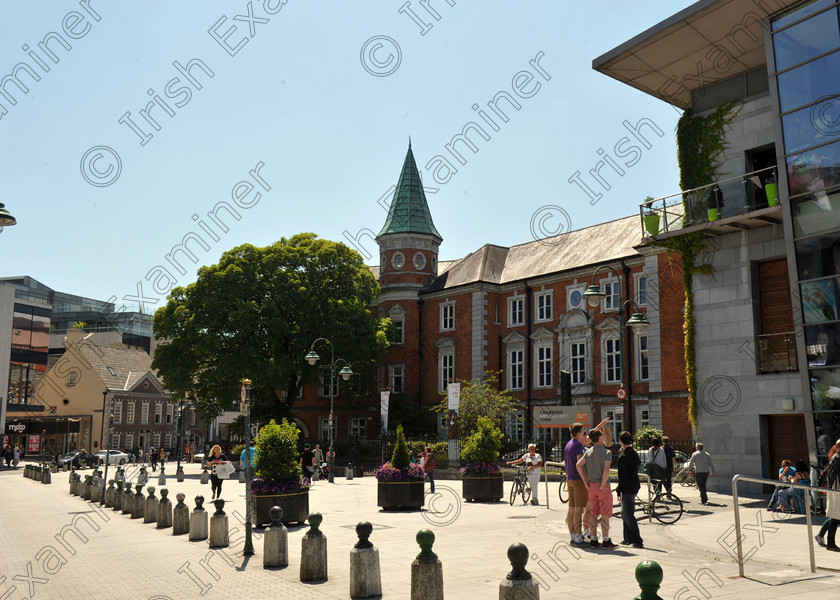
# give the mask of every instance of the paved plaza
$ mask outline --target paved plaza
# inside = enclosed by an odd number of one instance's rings
[[[261,530],[254,530],[255,556],[243,558],[244,485],[234,478],[224,483],[223,495],[231,526],[231,548],[210,550],[206,542],[194,542],[141,522],[69,495],[68,473],[54,474],[51,486],[24,478],[21,470],[0,472],[0,496],[3,518],[0,528],[0,600],[122,598],[130,599],[245,598],[287,598],[320,599],[349,597],[349,552],[356,541],[355,524],[366,519],[375,525],[371,540],[379,550],[384,598],[410,598],[410,564],[419,551],[414,535],[424,527],[436,534],[434,549],[443,565],[445,596],[448,600],[498,598],[498,585],[510,568],[505,552],[514,541],[526,544],[532,557],[527,567],[541,584],[541,598],[631,598],[640,593],[633,572],[640,560],[653,559],[662,566],[665,578],[659,593],[663,599],[787,598],[831,598],[840,595],[840,555],[816,547],[817,573],[810,574],[805,518],[766,512],[761,500],[741,499],[746,578],[738,578],[731,497],[710,493],[710,506],[700,506],[696,488],[674,487],[685,502],[687,513],[673,526],[641,521],[645,549],[577,550],[567,547],[566,507],[557,500],[557,483],[550,483],[550,507],[460,502],[460,481],[438,481],[436,497],[429,495],[423,512],[382,512],[376,505],[376,480],[372,477],[316,483],[310,494],[310,509],[323,514],[322,530],[328,539],[329,581],[319,584],[299,583],[301,539],[307,527],[289,527],[289,566],[284,569],[263,570]],[[167,485],[174,505],[175,493],[184,492],[191,509],[195,495],[204,494],[209,509],[210,485],[201,485],[199,465],[187,465],[183,484],[168,476]],[[611,520],[614,541],[622,539],[620,518]],[[65,528],[75,521],[82,538]],[[159,488],[156,473],[148,483]],[[815,517],[815,527],[824,519]]]

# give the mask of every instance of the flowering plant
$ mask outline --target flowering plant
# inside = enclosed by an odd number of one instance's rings
[[[491,475],[500,472],[500,468],[499,464],[490,462],[483,462],[479,463],[468,463],[461,467],[460,472],[462,476],[467,474],[474,475]]]
[[[377,469],[375,473],[376,479],[380,481],[422,481],[425,477],[425,472],[421,466],[415,463],[410,463],[407,467],[400,469],[395,467],[390,462],[384,464]]]
[[[307,490],[311,487],[311,482],[309,478],[304,477],[297,481],[291,480],[284,481],[268,480],[260,478],[255,478],[251,480],[251,492],[258,494],[269,494],[288,493]]]

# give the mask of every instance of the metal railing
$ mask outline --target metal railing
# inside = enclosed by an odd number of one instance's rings
[[[756,210],[767,201],[764,185],[765,178],[772,173],[775,181],[776,167],[774,166],[723,179],[712,183],[640,203],[640,214],[643,238],[659,234],[673,232],[689,226],[746,213]]]
[[[794,484],[779,481],[736,474],[732,480],[732,492],[735,523],[735,529],[737,552],[737,557],[739,568],[739,576],[744,578],[744,564],[740,515],[738,489],[738,483],[742,481],[795,489],[801,489],[806,495],[817,491],[821,493],[840,493],[840,490],[825,488],[816,488],[811,485]],[[804,501],[805,509],[811,573],[816,573],[816,568],[812,519],[810,501]]]
[[[797,371],[795,331],[758,335],[759,359],[759,368],[761,373]]]

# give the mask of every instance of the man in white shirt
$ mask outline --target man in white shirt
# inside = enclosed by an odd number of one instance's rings
[[[542,457],[536,452],[536,444],[529,444],[528,449],[528,453],[515,461],[508,461],[507,465],[514,465],[525,464],[529,483],[531,487],[532,492],[531,505],[539,505],[538,496],[539,487],[542,463]]]

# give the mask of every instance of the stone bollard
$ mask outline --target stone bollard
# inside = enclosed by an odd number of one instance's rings
[[[321,513],[311,513],[308,518],[310,528],[302,539],[302,544],[300,574],[300,582],[320,582],[328,580],[327,559],[327,538],[318,529],[323,519]]]
[[[161,464],[161,470],[160,474],[158,478],[158,485],[162,486],[167,484],[166,483],[165,466]]]
[[[69,480],[69,494],[71,495],[75,495],[75,472],[71,472]]]
[[[210,532],[208,544],[210,548],[225,547],[229,546],[229,527],[228,518],[223,509],[226,501],[220,499],[212,501],[217,510],[210,519]]]
[[[115,480],[112,479],[108,481],[108,487],[105,491],[104,503],[105,507],[112,508],[114,504],[115,488]]]
[[[357,524],[356,531],[359,540],[351,551],[350,556],[350,598],[367,598],[382,595],[381,573],[378,550],[368,541],[374,527],[368,522],[364,521]]]
[[[90,498],[91,502],[99,503],[102,499],[102,493],[103,489],[101,485],[101,481],[100,476],[98,470],[95,470],[92,477],[91,482],[91,494]]]
[[[644,560],[638,564],[635,570],[635,578],[640,587],[641,593],[633,599],[636,600],[662,600],[657,592],[663,579],[663,571],[661,567],[657,562],[649,560]]]
[[[410,596],[411,600],[443,600],[444,594],[443,584],[442,565],[436,554],[432,550],[435,537],[433,531],[426,529],[421,529],[416,536],[416,540],[422,550],[411,564],[411,589]]]
[[[44,470],[42,483],[47,484],[51,484],[51,472],[50,468],[45,468]]]
[[[158,502],[158,498],[154,495],[156,487],[151,486],[147,486],[148,495],[145,501],[144,514],[144,523],[151,523],[156,522],[157,518]]]
[[[499,600],[540,600],[539,583],[534,582],[531,574],[525,569],[529,556],[529,550],[524,544],[515,543],[508,547],[507,556],[511,564],[512,569],[502,581],[499,586]]]
[[[69,483],[72,483],[74,479],[75,473],[75,468],[73,468],[70,472],[70,474],[68,480]],[[69,464],[70,463],[65,463],[65,465]]]
[[[209,525],[208,524],[208,513],[203,507],[204,497],[199,495],[195,497],[196,506],[189,518],[189,541],[207,540],[208,536]]]
[[[346,480],[353,480],[353,475],[354,475],[353,471],[353,467],[352,463],[349,463],[346,469]]]
[[[283,510],[278,506],[274,506],[270,510],[271,523],[264,533],[264,549],[263,564],[264,568],[279,567],[288,567],[288,541],[287,530],[282,521]]]
[[[91,500],[92,484],[92,475],[86,475],[82,489],[82,500]]]
[[[84,485],[80,474],[76,473],[74,479],[74,481],[72,485],[73,489],[73,495],[80,497],[83,493]]]
[[[131,517],[132,519],[144,517],[145,502],[145,498],[142,491],[143,486],[139,484],[135,485],[136,493],[133,499],[133,503],[131,509]]]
[[[202,472],[200,480],[201,484],[208,484],[209,482],[209,474],[206,467],[205,467]]]
[[[158,502],[156,520],[158,529],[171,527],[173,518],[171,501],[168,498],[168,490],[164,488],[160,490],[161,498]]]
[[[185,475],[184,474],[183,467],[179,467],[176,474],[176,478],[177,482],[184,482]]]
[[[114,511],[122,511],[123,491],[123,485],[124,485],[122,481],[116,481],[116,489],[114,492],[112,507]]]
[[[131,514],[133,506],[134,499],[134,495],[129,481],[124,482],[124,487],[122,503],[122,514]]]
[[[173,510],[173,535],[178,535],[190,533],[190,520],[189,509],[184,502],[185,494],[180,493],[176,495],[177,503]]]

